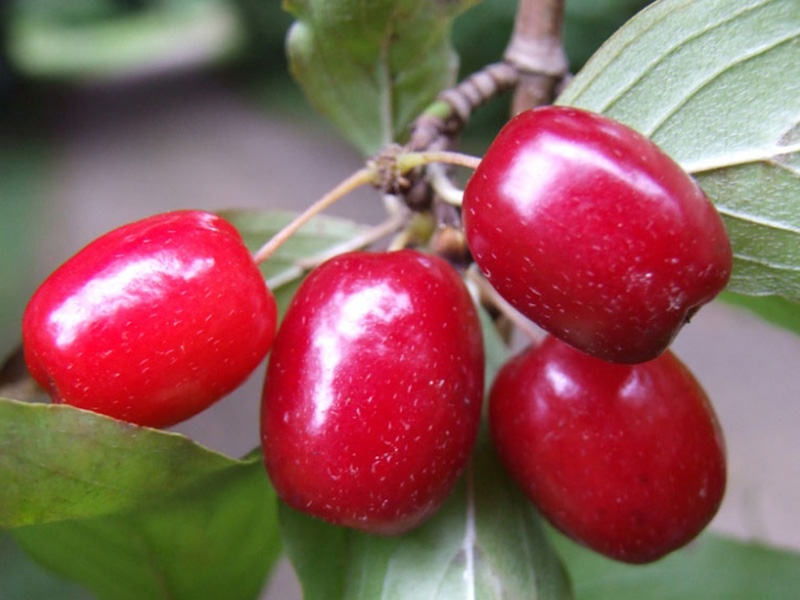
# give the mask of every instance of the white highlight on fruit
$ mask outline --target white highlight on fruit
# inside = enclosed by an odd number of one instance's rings
[[[312,427],[318,428],[324,423],[326,415],[335,398],[334,383],[338,365],[347,355],[348,349],[353,347],[353,341],[365,333],[374,331],[376,322],[390,323],[404,313],[410,311],[412,303],[409,295],[385,283],[363,288],[355,293],[349,294],[343,299],[344,293],[338,292],[331,300],[332,311],[323,317],[326,321],[313,342],[314,352],[321,364],[321,379],[314,388],[314,413]]]
[[[188,263],[171,253],[165,252],[152,257],[121,265],[113,265],[109,271],[91,279],[75,293],[69,296],[49,317],[49,323],[56,331],[56,344],[60,347],[68,346],[75,340],[82,330],[95,321],[106,319],[120,309],[135,303],[144,296],[156,294],[163,280],[179,278],[185,280],[193,279],[211,268],[215,262],[213,258],[197,258]]]
[[[569,397],[577,395],[580,391],[578,386],[554,364],[547,364],[545,367],[545,377],[554,390],[555,394],[561,397]]]
[[[575,183],[576,173],[587,172],[594,176],[601,172],[617,180],[627,188],[635,188],[641,196],[651,198],[666,195],[661,185],[643,170],[623,168],[615,161],[603,156],[590,148],[584,148],[547,136],[542,141],[543,150],[536,152],[519,152],[502,184],[502,193],[508,197],[527,200],[524,212],[528,218],[532,217],[545,205],[553,198],[552,190],[563,187],[565,182]],[[593,189],[596,181],[584,181],[583,185]],[[585,165],[586,169],[581,169],[578,165]]]

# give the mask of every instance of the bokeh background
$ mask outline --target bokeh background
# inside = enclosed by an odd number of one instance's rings
[[[181,208],[303,208],[361,165],[362,159],[309,106],[289,76],[282,42],[292,18],[273,0],[0,0],[0,356],[5,357],[20,345],[20,319],[27,299],[42,279],[87,242],[118,225],[159,212]],[[731,306],[717,303],[703,310],[682,333],[673,349],[694,371],[715,403],[728,438],[731,486],[714,526],[715,530],[800,550],[800,442],[796,431],[800,420],[800,339]],[[258,444],[257,419],[262,367],[244,387],[203,414],[176,428],[201,443],[238,457]],[[513,0],[486,0],[457,20],[454,36],[463,75],[499,58],[509,36],[515,8]],[[568,2],[565,36],[571,66],[575,71],[608,36],[647,2],[639,0],[576,0]],[[0,599],[49,598],[59,581],[19,555],[9,538],[0,532]],[[499,99],[477,113],[465,136],[463,146],[478,154],[507,117],[507,100]],[[385,213],[378,194],[362,189],[329,211],[333,214],[377,224]],[[263,597],[290,600],[300,597],[289,566],[282,563]],[[2,583],[11,575],[28,580],[27,595],[17,595]],[[72,598],[92,598],[75,586]]]

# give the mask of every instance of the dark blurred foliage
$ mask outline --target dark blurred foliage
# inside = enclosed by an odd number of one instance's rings
[[[123,23],[145,14],[190,14],[199,7],[212,5],[225,7],[234,18],[244,43],[238,45],[238,52],[225,60],[227,66],[240,78],[259,84],[290,86],[284,47],[285,36],[293,18],[283,10],[278,0],[0,0],[0,20],[4,32],[17,23],[24,23],[23,35],[30,35],[30,30],[60,32],[113,22]],[[461,58],[460,76],[464,76],[479,69],[486,64],[500,59],[511,32],[517,4],[516,0],[483,0],[456,20],[453,36],[454,43]],[[566,0],[565,41],[572,71],[576,72],[606,38],[639,10],[648,4],[650,0]],[[507,103],[497,102],[476,115],[473,128],[478,131],[496,128],[497,123],[505,119]],[[8,88],[13,57],[9,56],[8,44],[4,43],[0,49],[0,92]],[[159,33],[145,29],[135,32],[146,42],[146,35]],[[152,28],[176,25],[166,18],[161,26],[156,19]],[[57,67],[47,77],[59,79]],[[129,63],[120,64],[120,71],[132,68]],[[62,73],[68,84],[73,72]],[[23,70],[26,63],[24,56],[18,58]],[[109,48],[98,48],[99,53],[105,52]],[[42,73],[31,73],[35,78]]]
[[[246,41],[242,58],[245,65],[260,72],[281,74],[286,72],[287,66],[284,48],[284,42],[287,31],[292,22],[292,18],[290,14],[282,9],[280,1],[246,0],[231,0],[234,8],[239,14],[241,22],[246,34]]]

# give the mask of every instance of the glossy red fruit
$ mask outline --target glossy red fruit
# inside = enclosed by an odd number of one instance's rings
[[[500,131],[465,188],[463,214],[468,244],[479,267],[502,296],[527,317],[562,340],[587,353],[613,362],[634,363],[652,359],[664,351],[686,320],[703,304],[714,298],[726,285],[731,269],[731,249],[722,220],[695,181],[653,143],[630,128],[605,117],[570,107],[542,107],[519,114]]]
[[[293,507],[333,523],[381,534],[401,534],[429,517],[446,498],[466,464],[476,437],[482,405],[484,364],[480,325],[470,297],[458,274],[443,259],[409,250],[386,253],[351,252],[330,260],[310,274],[293,299],[276,338],[267,373],[262,403],[262,439],[266,468],[280,498]]]
[[[494,444],[507,469],[545,517],[562,532],[597,552],[621,561],[639,563],[653,561],[691,541],[709,522],[721,503],[726,483],[726,461],[722,435],[714,411],[701,387],[683,364],[669,350],[655,360],[635,365],[611,364],[585,355],[549,336],[539,347],[522,352],[502,368],[493,385],[490,398],[490,426]]]
[[[120,227],[93,241],[54,272],[32,296],[23,318],[23,337],[26,362],[31,373],[57,403],[68,404],[141,425],[163,428],[193,416],[238,386],[264,358],[275,334],[276,303],[236,229],[217,215],[199,211],[180,211],[158,215]]]

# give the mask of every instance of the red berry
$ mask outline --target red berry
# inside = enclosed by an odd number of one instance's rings
[[[611,364],[585,355],[549,336],[539,347],[525,351],[504,366],[492,387],[490,398],[490,427],[495,446],[506,467],[538,509],[558,529],[579,542],[611,558],[632,563],[651,562],[688,543],[708,524],[720,505],[726,482],[726,461],[722,436],[714,411],[701,387],[682,363],[669,350],[653,361],[632,365]]]
[[[482,405],[484,364],[480,323],[466,288],[456,272],[443,259],[409,250],[386,253],[347,253],[330,260],[312,272],[296,293],[277,335],[267,373],[262,404],[262,441],[267,470],[279,496],[290,506],[333,523],[382,534],[401,534],[429,517],[446,498],[467,461],[476,437]]]
[[[508,123],[493,142],[465,189],[463,211],[467,242],[479,267],[502,296],[531,320],[574,347],[605,360],[628,363],[650,360],[664,351],[687,319],[703,304],[714,298],[726,285],[731,269],[731,248],[720,216],[694,180],[647,138],[611,119],[574,108],[544,107],[522,113]]]
[[[23,337],[26,362],[32,375],[56,401],[141,425],[163,428],[193,416],[238,386],[265,357],[274,336],[277,316],[275,301],[236,229],[217,215],[199,211],[180,211],[158,215],[120,227],[93,241],[53,273],[32,296],[23,318]]]

